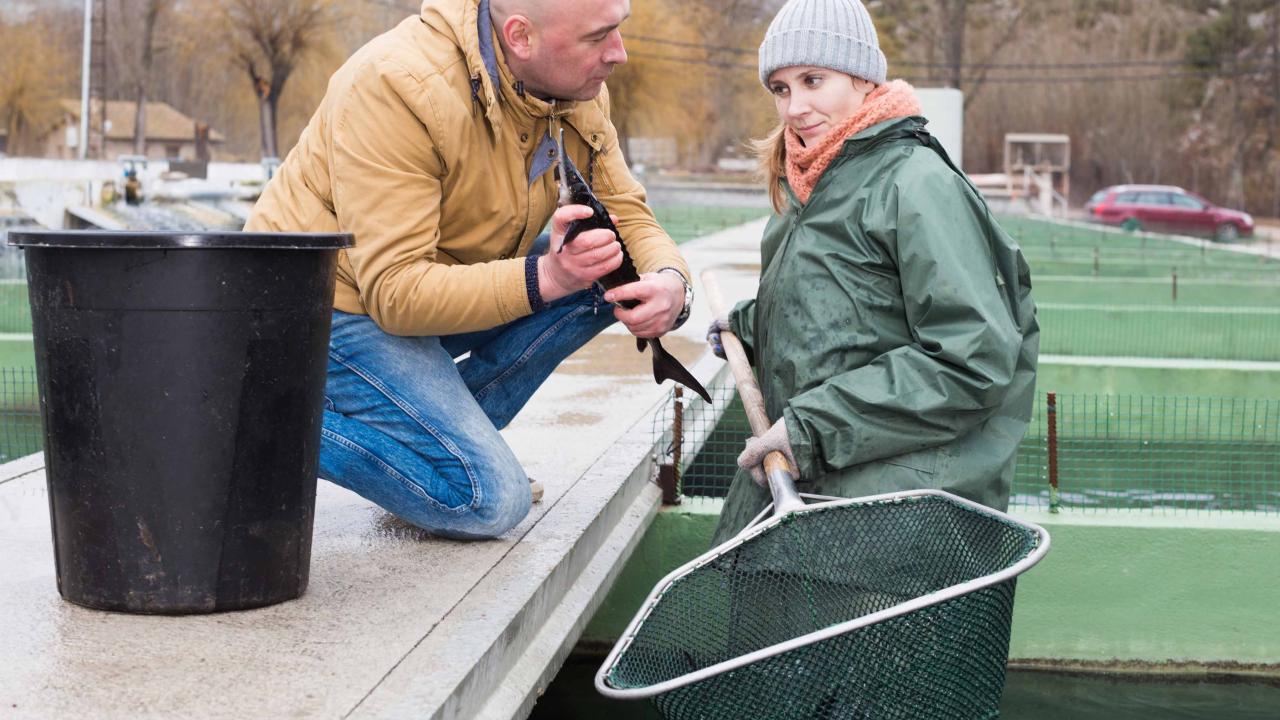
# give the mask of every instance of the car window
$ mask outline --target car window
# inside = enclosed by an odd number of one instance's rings
[[[1171,197],[1174,205],[1181,208],[1200,210],[1204,209],[1204,205],[1198,200],[1189,196],[1175,193]]]
[[[1134,192],[1126,192],[1120,194],[1115,201],[1120,204],[1133,204],[1137,202],[1138,193]]]
[[[1158,192],[1149,192],[1138,192],[1137,204],[1146,205],[1166,205],[1170,204],[1168,198],[1168,193]]]
[[[1091,196],[1087,203],[1088,204],[1095,204],[1099,203],[1103,201],[1107,195],[1109,191],[1105,189],[1097,192]]]

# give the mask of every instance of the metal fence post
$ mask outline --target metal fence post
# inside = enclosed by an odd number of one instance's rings
[[[1060,509],[1060,501],[1058,471],[1058,454],[1056,408],[1056,392],[1047,392],[1047,401],[1048,467],[1050,494],[1050,505],[1049,509],[1051,513],[1058,513]]]
[[[674,414],[673,420],[672,463],[659,468],[659,483],[662,490],[663,497],[662,501],[664,505],[679,505],[681,501],[681,473],[683,434],[683,417],[682,386],[676,385],[673,396],[674,400],[673,406]]]

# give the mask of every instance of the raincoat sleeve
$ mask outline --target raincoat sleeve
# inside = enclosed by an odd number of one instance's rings
[[[783,412],[800,473],[814,475],[949,443],[991,417],[1001,404],[1013,378],[1022,338],[1000,287],[983,205],[963,179],[949,171],[905,174],[887,194],[883,222],[864,231],[896,259],[907,324],[913,341],[884,353],[865,365],[838,375],[790,399]],[[840,282],[854,283],[858,270],[849,262],[831,265],[845,276]]]
[[[362,304],[372,319],[386,332],[397,335],[441,335],[487,329],[529,314],[522,258],[467,264],[450,264],[439,259],[442,180],[447,170],[435,145],[448,131],[438,126],[428,88],[395,63],[369,63],[336,108],[329,176],[333,178],[333,205],[339,226],[355,235],[355,246],[347,250]]]
[[[749,360],[754,365],[754,333],[756,313],[756,299],[750,299],[739,302],[730,310],[728,319],[731,331],[736,335],[741,342]]]

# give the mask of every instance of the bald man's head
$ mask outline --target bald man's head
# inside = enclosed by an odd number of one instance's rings
[[[491,0],[491,16],[510,69],[529,91],[541,96],[562,99],[585,100],[595,97],[614,66],[624,63],[626,58],[618,28],[630,13],[630,0]]]
[[[522,15],[536,22],[542,21],[559,9],[554,6],[563,2],[563,0],[491,0],[490,10],[495,27],[500,28],[503,21],[513,15]]]

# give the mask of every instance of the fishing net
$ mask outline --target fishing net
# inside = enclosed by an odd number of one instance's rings
[[[1033,565],[1048,548],[1044,530],[939,491],[917,491],[873,498],[822,503],[765,522],[671,574],[654,591],[596,678],[601,692],[617,697],[651,697],[664,717],[675,719],[775,719],[997,718],[1004,680],[1016,575]]]

